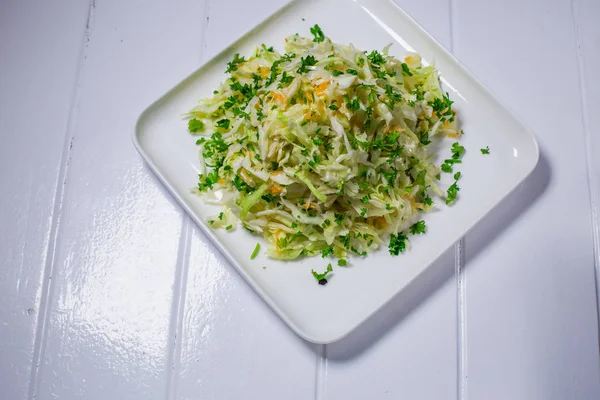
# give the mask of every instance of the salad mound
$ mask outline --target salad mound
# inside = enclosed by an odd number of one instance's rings
[[[434,136],[456,137],[460,135],[452,102],[442,90],[436,69],[432,66],[424,66],[419,55],[411,53],[402,61],[388,54],[389,45],[381,51],[364,52],[351,45],[334,44],[316,24],[311,30],[313,38],[291,35],[285,39],[285,55],[263,44],[247,59],[236,54],[227,67],[228,77],[210,97],[201,100],[189,113],[188,130],[198,136],[203,172],[199,176],[197,191],[208,203],[223,205],[222,212],[208,221],[213,228],[235,229],[239,222],[249,231],[263,236],[268,243],[267,252],[271,258],[291,260],[301,256],[330,255],[343,259],[350,253],[363,256],[389,243],[389,252],[396,255],[405,250],[407,243],[406,231],[415,234],[425,232],[425,223],[418,217],[436,206],[433,198],[442,198],[449,204],[456,198],[457,185],[447,193],[439,187],[440,169],[432,163],[433,146],[429,146]],[[464,148],[455,142],[452,157],[441,166],[450,173],[454,164],[459,163]]]

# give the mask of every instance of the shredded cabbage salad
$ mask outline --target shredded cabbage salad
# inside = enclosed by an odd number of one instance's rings
[[[440,169],[432,163],[435,148],[429,145],[439,137],[460,137],[452,102],[442,90],[436,68],[422,65],[419,54],[410,54],[403,61],[387,54],[389,46],[380,51],[365,52],[348,45],[334,44],[316,24],[311,30],[314,38],[291,35],[285,39],[285,55],[263,44],[247,59],[236,54],[227,67],[228,77],[211,96],[202,100],[187,114],[189,131],[198,136],[203,169],[196,190],[208,203],[222,205],[222,212],[208,220],[211,227],[234,230],[239,222],[249,231],[263,236],[268,243],[267,253],[271,258],[289,260],[302,256],[331,255],[341,259],[338,265],[346,265],[345,258],[351,253],[362,256],[388,244],[390,253],[396,255],[406,250],[409,234],[425,233],[425,222],[418,219],[420,215],[436,207],[434,197],[451,204],[457,196],[459,172],[454,175],[455,183],[446,191],[439,188]],[[452,156],[441,165],[444,172],[452,172],[454,165],[459,163],[465,148],[454,142]]]

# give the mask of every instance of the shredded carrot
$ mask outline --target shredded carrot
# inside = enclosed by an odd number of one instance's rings
[[[273,91],[268,95],[280,101],[281,102],[285,101],[285,97],[281,94],[277,92],[273,92]]]
[[[270,73],[270,68],[268,67],[262,67],[262,66],[258,68],[258,72],[262,78],[266,78]]]
[[[367,223],[374,226],[378,229],[385,228],[383,227],[387,226],[387,222],[383,216],[379,216],[377,217],[368,217],[367,219]]]
[[[401,197],[405,198],[403,199],[408,199],[410,201],[411,205],[413,208],[414,209],[416,208],[416,204],[417,204],[414,199],[414,195],[413,193],[409,193]]]
[[[316,210],[316,206],[312,203],[309,201],[308,201],[304,203],[304,206],[305,210],[311,209]]]
[[[384,217],[380,216],[375,218],[375,224],[380,227],[383,228],[387,226],[387,222]]]
[[[390,131],[395,132],[401,133],[401,132],[405,131],[405,129],[394,125],[390,125],[385,127],[383,132],[386,134]]]
[[[407,56],[405,59],[406,62],[408,63],[412,62],[412,56]]]
[[[321,115],[317,112],[310,111],[312,112],[306,112],[308,113],[304,114],[304,119],[311,120],[318,120],[320,116]]]
[[[283,192],[283,188],[279,185],[275,183],[269,189],[272,194],[278,194]]]
[[[460,136],[460,132],[455,132],[457,133],[450,133],[446,134],[447,137],[452,138],[458,138]]]
[[[315,94],[318,95],[322,94],[329,86],[329,82],[326,81],[317,86],[314,91]]]
[[[411,194],[409,198],[411,203],[411,207],[412,205],[413,209],[416,209],[417,208],[416,204],[417,204],[414,199],[414,196]]]

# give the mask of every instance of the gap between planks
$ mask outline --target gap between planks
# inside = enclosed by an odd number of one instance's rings
[[[591,217],[591,223],[593,247],[595,283],[597,315],[597,322],[600,324],[600,217],[598,214],[598,207],[600,207],[598,180],[595,176],[592,162],[593,158],[591,131],[588,111],[589,107],[585,82],[586,80],[583,56],[581,46],[581,36],[578,22],[576,6],[576,0],[571,0],[571,14],[574,30],[576,45],[578,72],[578,81],[581,99],[580,103],[581,107],[581,112],[582,124],[584,132],[587,176]],[[600,326],[599,324],[598,329],[599,338],[598,339],[600,348]]]
[[[457,312],[457,372],[456,376],[457,382],[457,400],[467,400],[467,347],[466,342],[467,338],[466,327],[466,277],[464,269],[464,236],[455,246],[455,268]],[[319,351],[316,362],[315,389],[315,400],[325,400],[327,372],[327,345],[320,345]],[[455,29],[456,3],[459,0],[449,0],[450,44],[450,52],[456,55],[456,34]]]
[[[185,309],[186,289],[188,273],[190,261],[192,230],[192,220],[183,212],[181,230],[177,255],[171,312],[171,320],[169,326],[168,346],[166,390],[166,399],[178,399],[179,373],[181,369],[181,340],[183,328]]]
[[[466,301],[467,293],[464,250],[465,244],[465,238],[463,237],[455,244],[455,275],[456,283],[457,329],[456,351],[457,357],[457,372],[456,376],[457,384],[457,392],[456,396],[458,400],[467,400],[467,382],[468,378],[467,367],[467,358]],[[457,24],[457,2],[460,0],[449,0],[450,45],[450,51],[455,57],[457,53],[457,43],[458,39],[455,27]]]
[[[171,320],[169,326],[168,346],[169,346],[166,369],[167,373],[166,388],[166,399],[171,400],[178,398],[179,379],[181,369],[182,335],[185,316],[186,289],[189,269],[193,230],[193,222],[189,216],[184,212],[182,212],[182,222],[177,257],[177,263],[175,273],[173,297],[171,311]],[[203,26],[201,30],[201,42],[199,50],[199,60],[201,64],[204,59],[207,44],[206,40],[210,15],[210,0],[205,0],[204,7]]]
[[[50,300],[52,296],[52,277],[55,267],[62,211],[67,185],[67,175],[69,170],[75,133],[74,125],[76,120],[80,97],[80,88],[83,72],[85,68],[88,48],[93,28],[95,9],[95,0],[90,2],[84,37],[83,47],[80,51],[79,64],[76,72],[77,76],[68,115],[66,131],[56,187],[48,242],[42,278],[42,286],[40,294],[39,314],[36,326],[28,396],[30,400],[35,399],[39,390],[41,373],[47,337],[47,326],[49,315]]]

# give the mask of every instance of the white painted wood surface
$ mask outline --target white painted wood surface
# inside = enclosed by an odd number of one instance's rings
[[[395,398],[428,399],[600,399],[597,284],[599,280],[600,120],[595,106],[600,100],[600,27],[600,3],[595,0],[551,1],[395,0],[452,52],[537,134],[543,158],[532,176],[464,239],[458,258],[451,249],[423,282],[427,289],[408,303],[394,302],[348,338],[326,347],[309,344],[298,338],[264,305],[152,177],[131,145],[130,133],[139,111],[168,88],[286,2],[282,0],[257,1],[180,0],[172,2],[152,0],[40,1],[0,0],[0,380],[3,399],[143,398],[148,399],[364,399]]]

